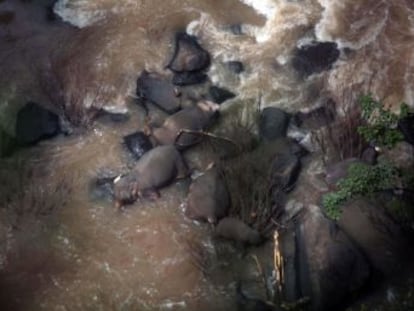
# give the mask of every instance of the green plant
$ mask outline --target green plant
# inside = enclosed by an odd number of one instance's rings
[[[394,147],[396,143],[400,142],[404,139],[403,135],[397,127],[398,120],[407,116],[408,114],[408,107],[404,102],[400,106],[400,113],[396,114],[384,108],[381,102],[374,100],[371,95],[365,95],[360,98],[361,109],[361,115],[368,123],[367,125],[359,126],[358,131],[366,141],[373,142],[378,145],[390,148]]]
[[[323,196],[322,201],[326,213],[332,220],[338,220],[341,215],[340,205],[356,195],[368,195],[378,191],[391,188],[396,185],[398,179],[399,173],[398,169],[386,162],[371,166],[361,163],[355,163],[350,166],[348,170],[348,176],[340,180],[337,185],[339,190],[328,193]]]

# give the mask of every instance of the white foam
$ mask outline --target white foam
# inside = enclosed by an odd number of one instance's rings
[[[276,1],[272,0],[242,0],[240,1],[251,7],[255,9],[259,14],[264,16],[268,18],[268,19],[272,18],[275,14],[277,7]]]
[[[63,20],[77,27],[82,28],[93,24],[105,18],[106,12],[102,10],[87,10],[89,1],[85,0],[78,0],[75,5],[74,2],[70,0],[60,0],[55,3],[54,10],[55,14],[59,15]]]
[[[333,41],[337,43],[339,48],[344,48],[359,49],[375,41],[384,28],[387,22],[389,13],[387,8],[385,11],[383,17],[379,20],[372,22],[372,26],[369,31],[362,32],[358,37],[358,40],[352,41],[345,39],[344,37],[340,38],[333,36],[329,29],[336,29],[335,23],[337,22],[336,12],[343,10],[347,10],[343,1],[325,0],[318,0],[320,4],[324,9],[320,21],[315,27],[315,32],[316,38],[320,41]],[[373,16],[379,13],[372,10],[365,15],[363,20],[355,20],[348,28],[350,32],[358,32],[358,29],[362,28],[367,20],[366,16]],[[382,2],[378,2],[379,6]]]

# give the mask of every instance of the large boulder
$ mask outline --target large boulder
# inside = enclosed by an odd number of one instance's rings
[[[292,190],[297,180],[301,170],[301,164],[300,157],[294,154],[288,152],[286,153],[277,153],[274,158],[272,162],[271,169],[271,184],[273,189],[277,189],[286,192]]]
[[[175,47],[173,55],[171,60],[167,66],[171,71],[175,72],[179,72],[200,71],[207,69],[210,64],[210,57],[208,52],[202,48],[195,37],[181,32],[176,34],[175,41]]]
[[[285,275],[285,293],[292,301],[304,297],[310,297],[311,309],[316,311],[333,310],[345,302],[350,296],[358,293],[368,281],[371,275],[371,268],[368,261],[351,240],[336,224],[324,217],[318,206],[309,206],[305,213],[281,238],[281,248],[284,259]]]
[[[24,107],[20,109],[17,115],[16,126],[16,138],[21,144],[28,145],[35,144],[41,140],[53,137],[60,133],[60,124],[58,115],[33,102],[28,102]]]
[[[239,74],[243,72],[244,70],[244,66],[242,62],[238,61],[228,61],[227,63],[226,61],[227,68],[232,72],[236,74]]]
[[[18,143],[15,138],[11,135],[10,135],[5,131],[1,128],[0,129],[0,157],[6,157],[11,155],[18,147]]]
[[[260,117],[259,124],[259,132],[260,138],[266,141],[271,141],[281,137],[285,137],[287,133],[287,129],[289,124],[289,115],[284,111],[278,108],[274,107],[267,107],[262,110]]]
[[[234,93],[226,89],[215,86],[211,86],[209,89],[208,99],[216,103],[221,104],[225,101],[234,98],[236,95]]]
[[[319,73],[323,71],[331,69],[333,63],[339,58],[340,52],[338,48],[336,43],[332,42],[313,42],[313,43],[296,48],[292,60],[292,65],[294,69],[298,72],[300,76],[305,77],[315,73]]]
[[[410,241],[400,225],[391,217],[386,207],[389,203],[393,205],[397,204],[396,197],[385,192],[383,193],[378,193],[371,198],[357,198],[348,202],[343,206],[341,218],[339,219],[338,224],[359,246],[362,251],[366,254],[376,271],[381,276],[386,276],[393,277],[404,267],[404,263],[409,264],[413,262],[412,240]]]
[[[400,119],[398,123],[398,127],[403,134],[406,141],[412,145],[414,145],[414,114],[410,114],[410,115],[404,118]]]
[[[150,73],[144,70],[139,77],[137,81],[137,87],[136,91],[138,98],[145,102],[149,102],[155,105],[170,114],[177,112],[181,107],[181,102],[178,91],[171,82],[167,79],[156,73]]]

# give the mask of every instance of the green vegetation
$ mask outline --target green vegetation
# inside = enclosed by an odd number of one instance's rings
[[[348,176],[337,183],[338,190],[324,195],[322,200],[327,216],[334,220],[338,220],[341,215],[340,205],[353,197],[357,195],[369,195],[378,191],[391,188],[395,186],[399,178],[399,173],[398,169],[388,163],[382,163],[372,166],[361,163],[355,163],[350,166],[348,172]]]
[[[410,171],[407,177],[405,172],[401,172],[394,166],[389,163],[383,162],[373,166],[361,163],[352,164],[348,170],[347,177],[339,181],[337,185],[338,190],[324,195],[322,200],[327,216],[337,221],[341,215],[341,210],[340,205],[353,197],[360,195],[366,196],[385,189],[395,188],[398,183],[406,185],[411,190],[414,176]],[[400,113],[396,114],[384,108],[382,103],[373,99],[372,95],[365,95],[360,98],[361,112],[361,116],[366,124],[358,126],[358,132],[365,141],[374,143],[376,145],[391,148],[404,139],[403,135],[397,127],[398,121],[408,115],[409,111],[407,105],[403,103],[400,107]],[[398,209],[398,213],[405,213],[405,210]]]
[[[384,146],[390,148],[394,147],[396,143],[400,142],[404,139],[403,135],[397,127],[398,120],[407,116],[408,114],[408,106],[404,103],[401,104],[400,109],[400,113],[396,114],[384,108],[382,103],[373,99],[371,95],[365,95],[360,98],[361,110],[362,108],[361,115],[369,124],[363,126],[359,126],[358,129],[359,134],[368,142],[372,142],[379,146]]]

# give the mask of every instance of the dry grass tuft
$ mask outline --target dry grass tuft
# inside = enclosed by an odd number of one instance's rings
[[[338,108],[338,115],[335,121],[324,128],[316,131],[314,137],[322,152],[325,164],[331,164],[352,157],[360,157],[367,144],[358,132],[358,127],[364,124],[364,121],[361,116],[361,112],[356,95],[350,92],[341,94],[335,98]]]

